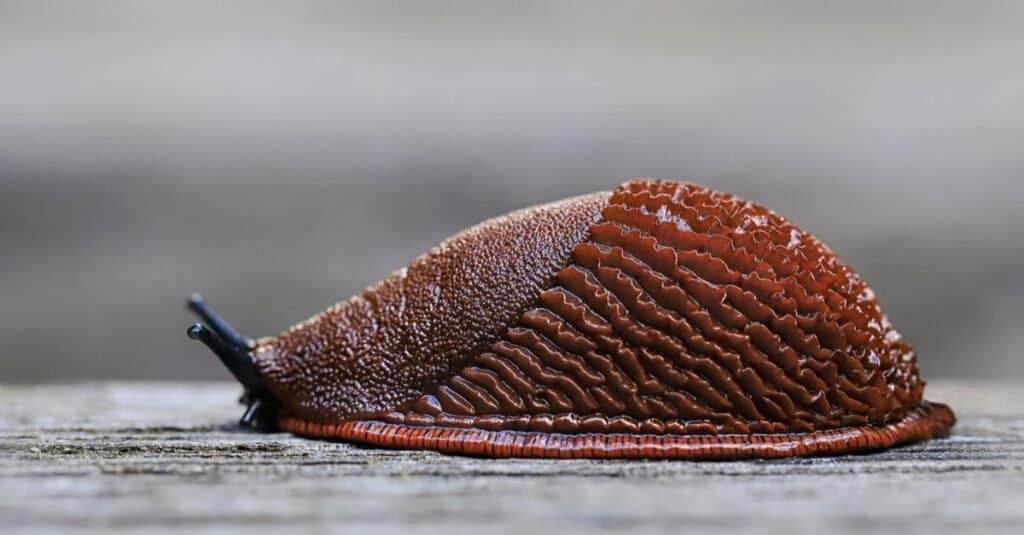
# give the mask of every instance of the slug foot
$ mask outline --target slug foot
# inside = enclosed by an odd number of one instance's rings
[[[804,433],[729,435],[695,435],[596,433],[571,434],[530,431],[498,430],[396,424],[379,420],[353,421],[336,424],[321,424],[285,417],[278,422],[282,429],[299,435],[323,439],[357,442],[386,448],[428,450],[460,455],[501,458],[738,460],[835,455],[866,452],[948,435],[956,419],[949,407],[943,404],[925,402],[898,421],[881,427],[854,427]]]

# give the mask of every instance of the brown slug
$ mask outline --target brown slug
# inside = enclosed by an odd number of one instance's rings
[[[194,296],[189,305],[206,323],[193,325],[187,333],[210,347],[246,388],[243,423],[313,437],[489,457],[731,459],[841,454],[888,447],[948,434],[956,419],[948,406],[925,401],[915,353],[882,313],[872,290],[824,244],[765,207],[695,185],[670,181],[635,180],[618,188],[517,211],[462,231],[373,286],[274,337],[251,340],[241,336]]]

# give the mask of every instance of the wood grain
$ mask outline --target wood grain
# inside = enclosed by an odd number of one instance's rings
[[[395,451],[300,439],[286,434],[261,435],[240,431],[231,424],[241,411],[234,403],[237,388],[227,384],[179,383],[116,383],[0,387],[0,520],[6,531],[62,530],[83,532],[164,531],[184,527],[197,532],[244,528],[248,532],[309,531],[342,525],[353,532],[405,532],[412,525],[425,532],[518,532],[556,529],[561,533],[693,531],[698,532],[862,532],[878,530],[936,532],[1015,531],[1024,520],[1024,388],[1018,384],[935,382],[928,387],[928,398],[951,403],[960,419],[952,437],[875,454],[791,460],[726,462],[499,460],[452,457],[430,452]]]

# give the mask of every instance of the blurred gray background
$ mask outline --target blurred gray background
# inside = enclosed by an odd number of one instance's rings
[[[1024,251],[1024,2],[974,2],[556,3],[196,2],[0,2],[0,381],[22,382],[87,378],[228,378],[212,356],[185,337],[184,297],[198,289],[247,335],[269,335],[368,285],[463,226],[526,205],[611,187],[632,176],[654,176],[694,181],[766,204],[821,237],[870,282],[898,329],[918,348],[926,377],[1023,378]]]

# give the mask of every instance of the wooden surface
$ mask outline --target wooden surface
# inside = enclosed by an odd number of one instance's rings
[[[306,440],[282,434],[263,435],[240,431],[231,424],[242,409],[234,404],[238,388],[227,384],[165,383],[125,383],[0,387],[0,531],[74,530],[96,532],[187,529],[191,532],[244,528],[246,532],[309,531],[342,526],[352,532],[406,532],[411,525],[421,532],[529,532],[588,533],[638,531],[752,532],[781,531],[796,533],[830,531],[1012,532],[1024,525],[1024,389],[1019,384],[934,383],[928,387],[928,398],[951,403],[961,419],[951,438],[869,455],[762,462],[664,462],[494,460],[450,457],[430,452],[401,452]]]

